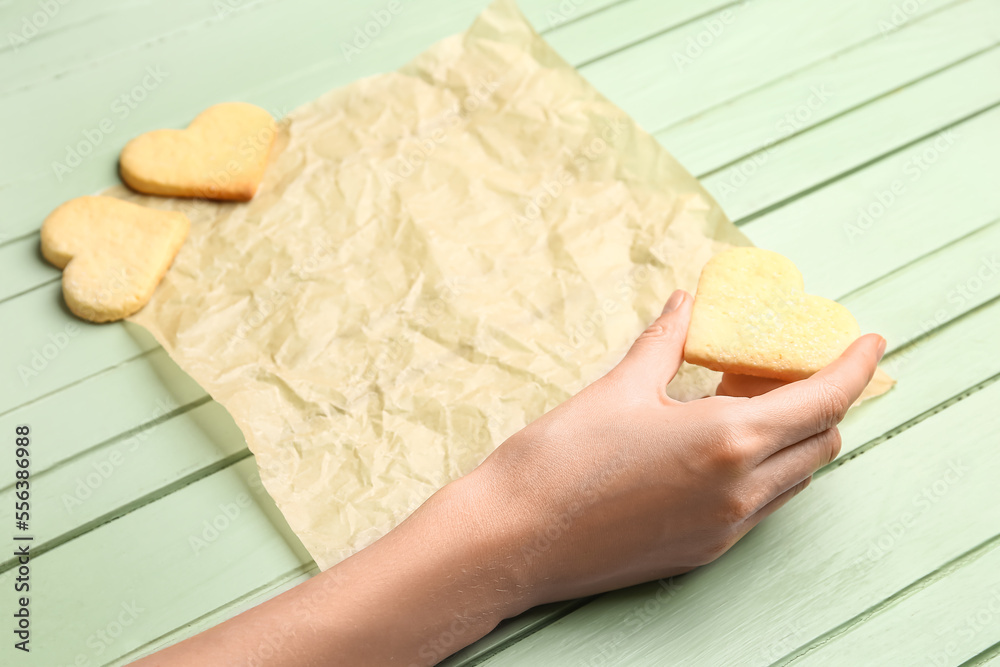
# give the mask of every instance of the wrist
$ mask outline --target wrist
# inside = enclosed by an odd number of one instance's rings
[[[476,591],[482,594],[479,605],[484,612],[493,615],[495,622],[515,616],[545,600],[538,599],[538,591],[522,552],[526,532],[521,517],[511,504],[511,494],[499,481],[487,466],[482,466],[446,486],[433,497],[435,510],[441,513],[451,528],[452,550],[467,577],[466,592]]]

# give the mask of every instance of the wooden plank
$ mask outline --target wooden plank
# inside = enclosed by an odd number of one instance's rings
[[[790,198],[807,189],[829,181],[903,146],[938,132],[961,121],[969,115],[1000,103],[1000,87],[980,85],[1000,69],[1000,48],[996,48],[895,93],[868,104],[831,122],[790,138],[703,179],[703,184],[721,204],[731,219],[738,221]],[[998,21],[1000,21],[1000,4],[996,4]],[[921,109],[922,113],[912,113],[912,109]],[[821,160],[815,159],[818,154],[826,157]]]
[[[871,100],[905,90],[905,86],[1000,43],[1000,10],[992,0],[972,0],[955,4],[922,19],[909,21],[881,38],[868,41],[856,48],[735,97],[657,132],[654,136],[694,174],[703,175],[741,157],[749,156],[778,140],[830,120]],[[813,91],[825,91],[821,105]],[[901,121],[922,115],[909,112]]]
[[[970,112],[1000,101],[1000,92],[991,87],[975,85],[1000,67],[1000,49],[995,49],[881,100],[781,144],[772,151],[739,163],[707,178],[704,183],[735,220],[847,170],[957,120]],[[0,300],[59,277],[59,272],[41,259],[37,251],[37,238],[32,236],[0,247]],[[910,107],[928,109],[924,114],[905,114]],[[831,156],[821,162],[808,157],[822,152]]]
[[[996,331],[1000,331],[1000,285],[991,285],[992,301],[966,314],[942,327],[934,318],[942,312],[932,298],[926,306],[913,306],[906,320],[911,323],[923,321],[920,326],[939,327],[908,346],[897,348],[885,358],[882,365],[899,382],[889,393],[850,411],[840,428],[843,440],[842,459],[856,449],[866,446],[896,429],[904,428],[920,415],[933,411],[953,397],[1000,374],[1000,357],[997,353]],[[944,263],[927,261],[882,281],[883,290],[878,297],[865,294],[867,303],[850,306],[862,318],[874,324],[873,329],[879,331],[882,325],[891,330],[894,310],[889,304],[895,301],[907,302],[919,298],[924,268]],[[915,279],[912,291],[893,290],[894,284],[907,278]],[[947,274],[929,294],[934,294],[947,279]],[[942,254],[941,258],[955,258],[958,253]]]
[[[11,65],[0,71],[0,90],[10,90],[60,76],[77,69],[91,68],[102,59],[123,56],[150,44],[169,40],[184,32],[209,28],[212,23],[239,18],[277,0],[221,0],[214,2],[199,0],[175,0],[163,5],[117,0],[91,0],[85,3],[68,2],[49,7],[42,17],[37,1],[26,0],[7,10],[0,17],[0,56]],[[617,0],[522,0],[518,3],[526,17],[543,35],[622,2]],[[329,10],[329,3],[302,1],[284,4],[285,13],[293,13],[303,21],[316,18]],[[411,22],[421,22],[414,14],[424,8],[401,3],[400,16]],[[365,13],[387,9],[387,2],[370,2],[361,7]],[[719,4],[719,0],[708,0],[706,8]],[[700,3],[687,3],[697,8]]]
[[[756,244],[788,256],[802,269],[809,292],[836,297],[850,292],[993,221],[1000,207],[1000,189],[993,187],[992,165],[1000,145],[1000,109],[995,109],[887,157],[820,190],[789,203],[746,224],[743,229]]]
[[[0,110],[0,121],[10,128],[41,124],[53,128],[40,145],[38,138],[11,137],[7,153],[16,156],[7,169],[0,163],[0,184],[18,186],[0,188],[0,207],[10,212],[6,233],[15,238],[35,230],[55,202],[92,192],[116,181],[114,159],[125,140],[151,127],[183,126],[196,112],[221,98],[237,98],[256,103],[280,115],[332,88],[365,75],[396,68],[436,38],[459,31],[473,19],[453,7],[431,14],[427,22],[399,24],[393,40],[376,41],[348,64],[340,53],[331,53],[331,35],[321,12],[304,21],[279,5],[266,5],[253,12],[254,22],[213,22],[209,43],[216,52],[243,53],[245,67],[228,69],[225,78],[206,65],[205,38],[200,31],[179,34],[177,38],[142,49],[142,57],[102,60],[99,76],[89,70],[7,96]],[[602,91],[645,124],[644,116],[653,117],[660,126],[675,122],[701,110],[700,101],[711,105],[737,94],[752,80],[755,86],[835,53],[830,44],[859,42],[869,38],[849,28],[848,16],[859,22],[871,17],[872,33],[878,17],[892,14],[892,0],[852,0],[849,6],[832,5],[823,12],[836,12],[820,40],[806,39],[814,20],[826,19],[793,0],[765,0],[741,6],[744,17],[732,24],[735,39],[721,38],[698,60],[699,66],[668,76],[651,65],[657,57],[645,49],[679,49],[706,29],[698,21],[587,66],[582,70]],[[780,15],[780,32],[761,49],[746,42],[760,26]],[[125,117],[108,109],[121,95],[132,96],[137,86],[143,99]],[[270,37],[276,32],[296,35],[295,57],[302,67],[289,69],[289,51],[284,43]],[[642,81],[640,99],[632,100],[633,77],[641,71],[657,71],[653,81]],[[363,6],[347,15],[337,10],[336,25],[349,26],[365,17]],[[74,111],[75,125],[64,122],[59,100],[79,99]],[[953,0],[926,0],[911,21]],[[754,74],[734,82],[733,60]],[[92,150],[67,173],[60,165],[76,164],[73,154]],[[103,134],[100,143],[94,147],[83,132]],[[787,45],[775,53],[769,52],[778,42]],[[259,45],[249,52],[244,47],[247,42]],[[103,120],[109,132],[97,132]]]
[[[144,656],[154,653],[159,650],[216,625],[305,581],[320,572],[313,562],[296,567],[265,585],[237,598],[226,604],[149,642],[122,656],[109,664],[118,665],[126,665]]]
[[[11,213],[3,231],[14,238],[35,230],[55,203],[117,183],[116,164],[117,152],[128,139],[151,128],[183,126],[201,109],[222,99],[243,99],[260,105],[279,116],[329,90],[363,76],[397,68],[437,40],[466,28],[481,8],[480,0],[464,0],[461,5],[434,0],[438,5],[426,6],[420,21],[393,21],[381,36],[348,63],[338,44],[353,39],[354,28],[370,20],[370,5],[318,3],[301,8],[305,15],[289,10],[284,3],[273,3],[208,24],[212,30],[180,31],[172,40],[151,43],[131,57],[105,58],[98,67],[75,70],[48,82],[4,95],[0,116],[11,127],[48,127],[46,134],[12,133],[4,139],[6,155],[15,157],[0,164],[0,201]],[[242,66],[234,69],[219,53],[240,53]],[[63,100],[74,99],[72,122],[67,122]],[[284,40],[273,39],[274,34],[295,35],[294,49]],[[256,91],[277,86],[280,94]],[[290,79],[297,85],[281,88],[281,82]]]
[[[0,365],[5,380],[0,386],[0,405],[5,412],[48,394],[82,378],[99,372],[156,347],[156,343],[145,329],[129,324],[96,325],[81,320],[70,313],[63,302],[60,283],[51,283],[0,305],[0,317],[6,324],[4,336],[4,358]]]
[[[632,0],[614,6],[604,11],[592,14],[571,24],[559,27],[545,35],[548,42],[569,62],[579,67],[612,53],[618,52],[665,32],[677,29],[693,21],[716,14],[725,8],[738,5],[738,0],[704,0],[698,3],[687,0]]]
[[[780,79],[873,39],[881,39],[880,23],[889,19],[898,3],[888,0],[853,0],[837,3],[804,3],[793,0],[765,0],[743,3],[718,12],[675,31],[668,32],[582,68],[582,72],[597,88],[625,110],[648,131],[655,132],[770,82]],[[951,4],[955,0],[928,0],[919,4],[904,23],[909,23]]]
[[[40,256],[39,245],[39,238],[35,233],[27,237],[0,246],[0,303],[10,298],[47,282],[59,280],[61,275],[60,271],[48,263]]]
[[[998,642],[978,656],[964,663],[959,667],[997,667],[1000,663],[1000,640]]]
[[[295,572],[295,571],[294,567],[292,570],[287,570],[279,575],[275,575],[275,576],[280,577],[287,577],[289,572]],[[233,552],[234,554],[237,553],[236,549],[234,548]],[[276,571],[278,569],[276,568],[272,571]],[[914,26],[918,25],[919,24],[915,23]],[[71,545],[66,545],[66,547],[69,547]],[[909,26],[906,28],[909,29]],[[234,590],[236,590],[235,587]]]
[[[767,665],[792,652],[976,547],[1000,534],[1000,506],[993,502],[996,475],[1000,473],[1000,449],[980,445],[1000,438],[1000,425],[992,409],[1000,399],[1000,383],[995,383],[817,480],[809,489],[763,523],[717,562],[675,580],[673,586],[646,585],[608,594],[485,661],[486,665],[526,664],[577,665],[601,656],[607,664],[720,664]],[[975,515],[978,520],[958,522],[954,518]]]
[[[994,49],[914,85],[780,144],[770,152],[737,164],[704,180],[704,184],[717,198],[733,219],[737,219],[835,176],[960,119],[971,112],[1000,101],[1000,92],[993,87],[976,85],[1000,68],[1000,49]],[[7,294],[19,293],[59,277],[59,272],[39,258],[34,236],[0,247],[0,300]],[[814,154],[827,154],[830,158],[822,160],[809,159]],[[909,108],[926,109],[923,114],[907,114]],[[1000,5],[994,6],[1000,22]]]
[[[854,312],[860,313],[865,326],[880,333],[887,338],[889,350],[893,350],[909,344],[937,327],[1000,296],[1000,218],[977,230],[914,261],[868,285],[838,298]]]
[[[175,364],[161,347],[153,351],[62,388],[22,407],[0,415],[0,433],[11,433],[17,424],[28,424],[45,447],[35,451],[32,457],[32,472],[40,473],[93,448],[117,438],[143,438],[142,430],[209,400],[201,387]],[[2,479],[0,489],[10,485],[10,479]]]
[[[902,596],[895,596],[816,642],[800,649],[788,660],[782,660],[780,664],[798,667],[838,664],[859,665],[869,662],[876,656],[904,665],[928,664],[937,666],[956,665],[974,657],[1000,639],[1000,538],[994,540],[945,570],[933,574],[904,592]]]
[[[102,526],[32,560],[32,613],[37,622],[32,649],[33,664],[68,665],[78,660],[94,664],[107,663],[298,567],[307,572],[311,561],[259,483],[252,458],[186,487],[184,494],[174,494]],[[14,597],[9,594],[0,601],[0,613],[10,617]],[[0,585],[11,590],[13,570],[0,574]]]
[[[70,461],[45,471],[32,470],[32,502],[44,510],[37,512],[32,525],[33,549],[40,553],[66,542],[94,527],[148,503],[249,455],[243,435],[223,407],[215,402],[209,402],[174,418],[151,426],[132,437],[122,438],[82,453]],[[15,503],[15,489],[9,487],[0,492],[0,501],[12,508]],[[38,451],[47,447],[43,434],[35,433],[32,440]],[[0,570],[14,566],[12,556],[0,557]]]

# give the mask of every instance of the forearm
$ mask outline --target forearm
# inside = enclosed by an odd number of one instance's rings
[[[507,557],[512,537],[499,530],[491,515],[495,503],[484,502],[482,485],[465,479],[444,488],[383,539],[310,580],[214,628],[137,663],[145,667],[196,664],[239,665],[430,665],[487,634],[499,621],[532,605],[526,590],[516,582]]]

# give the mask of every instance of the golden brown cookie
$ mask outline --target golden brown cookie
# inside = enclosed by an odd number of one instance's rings
[[[233,102],[214,105],[200,114],[183,130],[161,129],[142,134],[127,143],[120,156],[120,172],[123,179],[133,190],[154,195],[247,201],[253,198],[263,177],[277,128],[273,118],[267,111],[248,103]]]
[[[861,334],[855,319],[845,307],[833,301],[805,293],[802,275],[791,261],[777,253],[755,248],[740,247],[727,250],[715,255],[705,266],[700,276],[685,348],[685,361],[715,370],[792,381],[808,377],[834,360]]]
[[[187,236],[190,226],[188,218],[182,213],[151,209],[110,197],[84,196],[63,203],[46,218],[41,229],[41,248],[44,258],[57,267],[63,269],[62,284],[65,301],[73,314],[93,322],[106,322],[121,319],[136,312],[147,303]]]

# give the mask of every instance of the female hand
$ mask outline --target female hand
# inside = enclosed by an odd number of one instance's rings
[[[681,573],[718,558],[744,534],[802,490],[815,471],[837,457],[841,443],[836,426],[871,379],[886,342],[877,335],[862,336],[838,360],[809,379],[788,384],[727,375],[720,386],[721,395],[683,403],[668,398],[664,389],[679,368],[693,301],[686,292],[674,293],[659,319],[642,334],[616,369],[506,441],[479,468],[456,484],[477,488],[484,519],[512,545],[505,555],[526,606],[595,593]]]
[[[639,339],[614,371],[506,441],[472,473],[443,487],[388,535],[325,572],[209,630],[140,661],[150,667],[171,667],[192,664],[297,666],[377,664],[430,665],[488,633],[501,620],[537,604],[586,595],[685,572],[718,557],[751,528],[805,487],[814,471],[836,457],[841,444],[835,427],[871,378],[886,343],[876,335],[860,338],[834,363],[810,379],[775,387],[738,376],[726,376],[719,390],[726,395],[682,403],[667,398],[665,387],[680,365],[692,304],[690,295],[676,291],[661,316]]]

